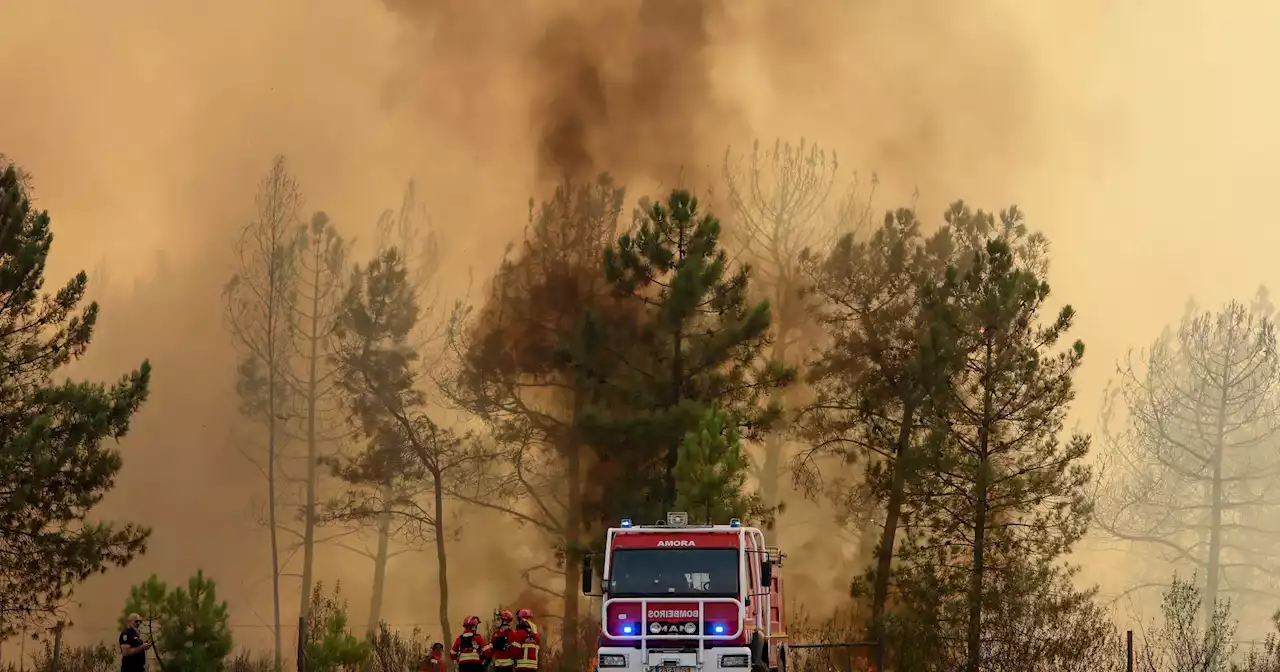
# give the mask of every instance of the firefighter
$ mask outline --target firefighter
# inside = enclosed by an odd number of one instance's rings
[[[511,644],[515,650],[515,672],[530,672],[538,669],[539,663],[539,653],[541,641],[536,625],[532,620],[532,611],[526,608],[521,608],[516,614],[517,622],[512,634]]]
[[[482,672],[484,667],[482,657],[487,645],[483,637],[475,631],[481,622],[477,616],[468,616],[463,623],[463,633],[457,637],[450,652],[450,656],[458,665],[459,672]]]
[[[493,669],[497,672],[509,672],[513,669],[515,662],[515,650],[511,643],[513,614],[508,610],[503,609],[497,613],[498,621],[492,633],[491,639],[484,652],[486,656],[491,659]]]
[[[421,668],[421,672],[446,672],[446,667],[444,663],[444,648],[443,644],[439,642],[434,642],[431,647],[430,654],[422,663]]]

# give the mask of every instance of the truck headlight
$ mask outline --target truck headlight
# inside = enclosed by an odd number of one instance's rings
[[[720,668],[744,668],[749,667],[749,655],[735,654],[733,655],[724,655],[720,657]]]
[[[627,667],[627,659],[625,655],[613,654],[598,655],[598,666],[601,668],[623,668]]]

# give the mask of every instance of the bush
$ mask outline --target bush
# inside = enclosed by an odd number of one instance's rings
[[[540,652],[540,669],[545,671],[564,672],[594,672],[591,661],[596,652],[600,633],[600,623],[598,619],[585,614],[580,619],[575,638],[578,655],[570,656],[565,653],[564,641],[556,642],[557,646],[543,646]],[[544,645],[547,640],[547,634],[543,631]]]
[[[60,672],[113,672],[120,666],[118,649],[102,642],[98,644],[75,647],[64,647],[61,653]],[[11,662],[5,665],[4,672],[16,672],[20,669],[24,669],[28,672],[53,672],[53,646],[51,641],[44,641],[41,649],[31,658],[31,664],[20,667]]]
[[[398,632],[391,631],[385,622],[380,622],[378,630],[373,640],[367,668],[371,672],[402,672],[408,670],[417,670],[424,660],[429,656],[430,644],[427,637],[420,628],[415,627],[407,637]],[[446,642],[446,649],[450,646]]]
[[[274,655],[267,652],[256,656],[247,651],[242,651],[233,658],[223,663],[223,672],[274,672]]]
[[[335,584],[332,596],[324,596],[321,582],[316,581],[312,595],[307,622],[307,639],[305,648],[309,672],[335,672],[358,669],[370,656],[370,644],[349,633],[345,601],[340,600],[340,584]]]
[[[199,572],[190,578],[186,588],[179,587],[171,589],[153,574],[147,581],[132,588],[120,619],[122,629],[129,614],[136,613],[146,620],[142,634],[144,638],[154,637],[157,643],[155,652],[164,662],[165,672],[220,672],[224,658],[233,650],[226,602],[217,601],[215,583]]]
[[[847,607],[836,611],[826,618],[817,618],[797,605],[792,605],[786,629],[790,643],[831,645],[864,641],[866,637],[866,622],[857,607]],[[814,671],[833,672],[863,672],[876,658],[876,652],[870,648],[829,646],[829,648],[788,649],[788,669],[800,672]]]

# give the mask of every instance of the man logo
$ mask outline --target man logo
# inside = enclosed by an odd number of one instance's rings
[[[696,547],[695,541],[690,540],[664,540],[657,542],[656,547]]]

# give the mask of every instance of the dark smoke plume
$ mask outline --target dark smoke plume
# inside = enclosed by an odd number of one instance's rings
[[[741,124],[729,107],[715,102],[710,52],[717,23],[724,17],[722,0],[563,0],[541,3],[539,12],[515,2],[498,10],[494,4],[456,0],[416,3],[406,0],[383,0],[394,11],[408,15],[429,34],[426,58],[439,63],[441,81],[465,81],[471,101],[458,110],[460,123],[506,103],[504,84],[514,74],[528,90],[523,109],[506,111],[522,115],[535,144],[532,149],[536,179],[543,183],[591,177],[606,170],[624,180],[649,179],[672,185],[696,177],[711,180],[713,174],[699,174],[713,163],[724,142],[723,130]],[[489,60],[495,52],[509,53],[517,52],[501,63]],[[537,21],[539,28],[516,27],[516,21]]]

